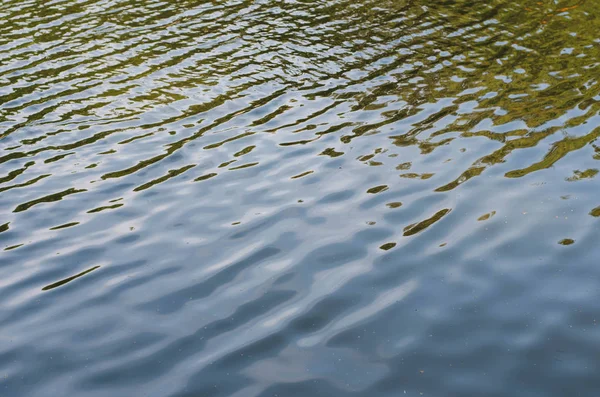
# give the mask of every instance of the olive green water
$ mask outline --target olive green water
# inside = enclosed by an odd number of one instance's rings
[[[592,1],[159,1],[145,0],[33,1],[0,0],[0,396],[175,396],[179,397],[356,396],[596,396],[600,389],[600,264],[600,186],[597,176],[600,165],[600,5]]]

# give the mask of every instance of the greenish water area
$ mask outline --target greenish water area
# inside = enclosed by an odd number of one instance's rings
[[[355,0],[224,0],[0,0],[0,391],[2,397],[218,397],[475,396],[500,397],[597,396],[600,391],[600,140],[600,3],[593,1]]]

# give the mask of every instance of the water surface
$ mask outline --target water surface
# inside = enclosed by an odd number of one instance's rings
[[[12,396],[186,396],[266,397],[271,396],[595,396],[600,388],[600,292],[599,239],[600,25],[597,1],[424,1],[308,1],[0,0],[0,395]]]

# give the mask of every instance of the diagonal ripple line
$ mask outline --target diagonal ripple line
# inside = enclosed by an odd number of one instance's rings
[[[78,274],[56,282],[46,286],[42,288],[43,291],[47,291],[61,286],[68,283],[93,271],[101,267],[99,266],[95,266]]]

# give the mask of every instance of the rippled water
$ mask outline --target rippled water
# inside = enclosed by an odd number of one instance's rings
[[[598,162],[600,155],[600,21],[597,1],[421,0],[302,1],[2,0],[0,4],[0,277],[0,395],[5,396],[399,396],[596,396],[600,388],[600,300]]]

